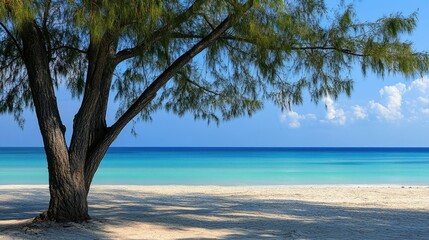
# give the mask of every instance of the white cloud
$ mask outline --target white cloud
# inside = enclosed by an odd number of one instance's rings
[[[367,119],[368,117],[368,113],[367,115],[366,109],[361,106],[357,105],[356,105],[352,107],[353,114],[355,118],[355,119],[359,119],[360,120]]]
[[[368,103],[370,107],[375,113],[379,119],[384,119],[390,121],[394,121],[403,118],[403,115],[401,111],[402,101],[403,95],[407,90],[406,85],[402,83],[398,83],[398,84],[390,86],[386,86],[382,88],[379,92],[381,97],[385,99],[385,104],[380,103],[373,100]]]
[[[428,121],[429,113],[429,78],[425,76],[410,82],[400,83],[384,86],[379,92],[379,98],[376,98],[364,104],[355,105],[345,108],[338,107],[334,100],[328,95],[321,100],[325,103],[326,109],[325,119],[319,122],[328,122],[340,125],[345,125],[348,120],[355,121],[369,119],[375,117],[381,121],[395,122],[406,121],[410,122],[422,120]],[[312,114],[301,115],[293,111],[288,111],[281,114],[281,122],[286,123],[292,128],[297,128],[301,127],[301,121],[307,119],[317,119],[316,115]]]
[[[326,108],[326,112],[327,110],[325,117],[328,121],[341,125],[344,125],[346,122],[347,118],[345,113],[343,109],[341,108],[337,108],[334,102],[330,96],[328,95],[326,95],[322,100],[324,101]]]
[[[411,82],[408,86],[403,83],[399,83],[395,85],[386,86],[380,90],[380,96],[385,99],[385,104],[380,103],[373,100],[369,102],[369,106],[374,112],[378,119],[392,122],[404,119],[410,121],[417,120],[423,118],[427,118],[427,109],[429,109],[429,78],[425,76]]]
[[[280,117],[280,122],[283,123],[287,123],[290,128],[299,128],[301,125],[300,120],[312,119],[316,119],[316,115],[314,114],[309,114],[301,115],[296,112],[289,110],[290,111],[282,112],[282,113]]]
[[[409,90],[416,90],[423,94],[424,94],[427,96],[428,93],[429,95],[429,80],[427,76],[424,76],[424,77],[414,80],[410,85]]]
[[[429,79],[427,76],[420,78],[413,81],[407,85],[403,83],[383,87],[380,91],[380,95],[384,103],[378,102],[374,100],[370,101],[368,105],[378,119],[393,122],[403,119],[409,121],[414,121],[423,118],[427,118],[429,106]]]
[[[289,127],[292,128],[299,128],[301,125],[299,121],[301,118],[301,114],[300,116],[297,112],[291,111],[287,111],[287,112],[282,114],[281,117],[281,121],[284,122],[288,122]]]

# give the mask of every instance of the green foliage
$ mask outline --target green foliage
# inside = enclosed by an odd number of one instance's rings
[[[83,0],[81,1],[70,1],[70,6],[74,11],[75,20],[79,27],[88,30],[94,41],[99,41],[105,32],[110,32],[114,34],[129,34],[138,37],[144,34],[148,31],[153,30],[162,11],[162,6],[161,1],[155,0],[126,1],[108,0],[95,1],[91,0]],[[130,29],[124,29],[128,27]]]
[[[329,10],[323,0],[254,0],[252,7],[241,16],[229,30],[182,69],[165,85],[154,100],[140,114],[140,120],[149,120],[152,112],[162,108],[180,115],[191,113],[194,117],[216,122],[244,115],[250,115],[263,107],[263,102],[271,100],[282,108],[289,108],[291,104],[299,104],[303,102],[302,92],[309,91],[312,100],[316,102],[328,94],[334,98],[343,93],[350,95],[353,88],[353,81],[349,75],[353,67],[360,66],[364,74],[370,71],[382,76],[399,73],[408,76],[427,72],[429,64],[428,54],[416,52],[411,43],[400,40],[401,35],[411,33],[417,24],[417,14],[406,16],[395,14],[381,18],[375,22],[359,22],[351,5]],[[243,1],[233,0],[211,1],[177,0],[166,1],[156,0],[123,1],[109,0],[80,0],[76,1],[48,0],[19,1],[15,0],[0,0],[0,21],[4,27],[0,27],[0,112],[14,112],[18,119],[23,108],[32,105],[24,64],[20,56],[19,32],[23,23],[34,20],[45,35],[53,81],[56,85],[65,84],[76,97],[81,96],[85,86],[88,64],[87,52],[91,44],[98,44],[106,37],[117,53],[138,46],[145,46],[136,54],[116,66],[112,87],[116,94],[115,99],[122,102],[117,116],[125,111],[154,80],[179,57],[219,25],[230,13],[240,11]],[[190,7],[195,2],[195,9],[184,15]]]
[[[36,10],[35,8],[37,4],[29,0],[0,0],[0,19],[9,18],[12,20],[17,27],[21,27],[24,22],[30,21],[34,18],[34,14]]]
[[[23,126],[24,120],[21,115],[25,107],[31,107],[31,93],[30,93],[26,74],[20,54],[13,39],[9,37],[7,32],[5,32],[5,28],[10,27],[10,21],[1,22],[0,31],[0,109],[0,113],[5,112],[13,114],[16,120],[21,127]],[[32,18],[32,12],[29,8],[28,2],[7,0],[0,0],[0,20],[2,20],[8,16],[12,20],[19,26],[27,19]],[[13,14],[8,14],[8,10],[13,10]]]

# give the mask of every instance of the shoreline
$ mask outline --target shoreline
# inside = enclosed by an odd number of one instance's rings
[[[290,188],[327,187],[337,187],[344,188],[352,187],[350,188],[361,187],[418,187],[429,188],[429,184],[391,184],[380,184],[373,183],[369,184],[301,184],[289,184],[275,185],[277,184],[269,185],[215,185],[217,184],[209,185],[204,185],[170,184],[152,184],[148,185],[136,184],[92,184],[91,187],[102,188],[128,187],[146,188],[147,187],[151,188],[154,187],[195,187],[199,188],[204,187],[214,187],[237,188],[246,187],[253,188],[277,188],[275,187],[284,188]],[[36,188],[45,187],[49,187],[49,184],[0,184],[0,189],[5,188],[21,188],[38,187]]]
[[[154,184],[150,185],[128,184],[93,184],[90,188],[118,188],[125,187],[138,188],[169,187],[179,187],[202,188],[210,187],[219,188],[333,188],[337,187],[342,188],[399,188],[405,187],[420,188],[429,188],[429,184],[368,184],[308,184],[274,185],[187,185],[183,184],[173,185],[161,185]],[[35,187],[36,188],[40,188],[49,187],[49,184],[0,184],[0,189],[27,188]]]
[[[130,185],[93,185],[89,195],[89,209],[92,220],[83,224],[68,223],[64,224],[32,224],[31,219],[47,208],[49,199],[48,185],[0,185],[0,239],[54,239],[60,237],[64,239],[189,239],[262,239],[267,238],[284,239],[425,239],[429,234],[429,186],[405,185],[292,185],[248,186],[190,186],[152,185],[148,186]]]

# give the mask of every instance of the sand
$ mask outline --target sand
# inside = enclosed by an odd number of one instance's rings
[[[0,239],[429,239],[429,187],[422,186],[285,186],[224,187],[212,186],[96,186],[92,188],[89,198],[91,221],[82,224],[69,223],[61,224],[43,223],[35,224],[30,222],[32,218],[47,208],[49,196],[46,186],[0,186]]]

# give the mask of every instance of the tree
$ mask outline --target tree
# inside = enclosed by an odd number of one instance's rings
[[[23,124],[21,113],[28,106],[36,111],[48,164],[50,197],[49,209],[39,218],[57,221],[82,221],[88,219],[87,197],[94,174],[110,145],[131,120],[148,120],[152,111],[162,108],[180,115],[191,112],[196,118],[217,122],[243,115],[249,115],[262,108],[264,101],[271,100],[282,108],[302,102],[302,92],[307,89],[314,102],[328,95],[335,97],[342,93],[350,94],[353,84],[350,74],[352,67],[360,65],[363,72],[372,71],[382,76],[387,73],[399,73],[409,76],[427,71],[429,63],[427,54],[414,51],[411,43],[399,40],[402,33],[410,33],[416,26],[417,16],[396,14],[384,17],[375,22],[358,22],[352,7],[344,5],[334,12],[327,8],[323,0],[224,0],[214,1],[192,0],[146,0],[126,1],[104,0],[0,0],[0,112],[13,113],[18,123]],[[64,135],[66,130],[62,122],[56,101],[55,90],[60,85],[66,85],[73,95],[81,100],[81,106],[74,118],[72,136],[68,146]],[[121,104],[116,122],[110,126],[105,123],[109,95],[112,90]]]

